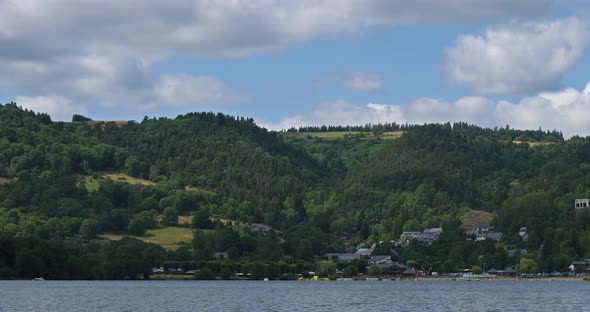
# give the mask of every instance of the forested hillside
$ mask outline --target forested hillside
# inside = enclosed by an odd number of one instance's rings
[[[144,119],[140,122],[114,123],[76,119],[74,123],[52,122],[48,115],[30,112],[12,103],[0,106],[0,278],[45,276],[52,278],[128,278],[149,277],[152,266],[178,266],[206,268],[221,277],[248,270],[259,276],[298,273],[327,252],[354,252],[357,244],[377,244],[377,251],[401,262],[411,261],[446,272],[480,265],[483,258],[489,267],[500,268],[518,263],[520,257],[533,260],[541,271],[567,270],[572,261],[590,257],[590,209],[574,209],[574,198],[590,198],[590,138],[573,137],[565,141],[559,131],[487,129],[461,123],[437,125],[371,125],[353,128],[341,126],[295,129],[290,132],[355,131],[361,134],[327,139],[312,136],[296,137],[258,127],[252,119],[209,113],[191,113],[174,118]],[[460,216],[475,209],[494,214],[493,226],[505,236],[498,242],[474,242],[460,227]],[[184,228],[193,229],[194,239],[167,249],[146,239],[152,229]],[[441,226],[445,234],[430,246],[415,243],[402,247],[393,243],[403,231],[416,231]],[[341,263],[337,265],[348,272],[362,272],[366,266]],[[233,262],[212,261],[214,252],[224,252]],[[380,139],[379,132],[400,131],[397,139]],[[528,249],[527,255],[507,256],[507,249]],[[528,228],[528,239],[524,240],[517,235],[520,227]],[[138,237],[109,242],[105,237],[128,236]],[[373,133],[370,139],[362,133]]]

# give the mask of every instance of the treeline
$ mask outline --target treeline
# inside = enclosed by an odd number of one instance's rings
[[[138,279],[149,278],[152,273],[153,266],[166,260],[166,252],[161,246],[143,242],[139,240],[128,238],[118,241],[100,241],[96,240],[87,242],[76,240],[65,241],[61,240],[44,240],[34,237],[16,238],[0,234],[0,279],[19,278],[30,278],[43,277],[47,279]]]
[[[484,128],[463,122],[441,124],[440,126],[446,128],[452,128],[453,130],[469,136],[476,137],[481,136],[499,140],[510,141],[545,142],[561,142],[564,140],[562,132],[555,130],[522,130],[512,129],[508,124],[504,127]],[[366,124],[362,126],[336,126],[332,125],[312,126],[302,126],[297,128],[293,127],[287,129],[287,132],[311,133],[318,132],[367,132],[378,133],[400,131],[406,131],[420,125],[410,124],[398,124],[394,122],[390,123]]]
[[[8,104],[0,107],[0,177],[22,177],[27,182],[30,175],[52,181],[64,176],[89,175],[95,172],[116,171],[156,182],[169,182],[180,186],[212,191],[227,201],[232,197],[237,205],[253,206],[250,212],[245,212],[252,221],[287,226],[300,222],[305,216],[300,198],[324,170],[303,151],[283,142],[277,134],[258,127],[254,124],[252,119],[237,118],[221,114],[203,113],[186,114],[175,119],[145,119],[140,123],[131,122],[121,125],[113,123],[82,124],[52,123],[47,115],[22,110],[14,104]],[[291,207],[284,206],[292,201]]]
[[[344,126],[340,125],[336,125],[308,126],[301,126],[297,128],[293,127],[287,129],[287,132],[298,132],[302,133],[311,132],[345,132],[343,131],[352,132],[381,132],[404,131],[412,126],[407,124],[403,125],[400,125],[394,122],[392,123],[384,123],[359,125],[350,125]]]
[[[178,216],[193,216],[194,241],[174,252],[165,252],[160,261],[212,261],[214,252],[227,252],[232,261],[313,261],[329,252],[354,252],[357,246],[398,240],[402,231],[419,231],[429,227],[443,227],[445,235],[431,247],[411,244],[405,248],[378,245],[379,251],[401,262],[413,261],[419,266],[431,266],[440,271],[453,271],[476,265],[497,267],[516,264],[521,258],[505,258],[507,249],[528,249],[527,255],[542,271],[565,270],[572,261],[590,257],[590,212],[573,208],[573,199],[590,197],[590,139],[578,137],[565,140],[560,132],[539,130],[523,131],[507,127],[488,129],[462,123],[431,124],[417,126],[390,124],[358,127],[326,127],[324,131],[405,131],[401,138],[393,140],[295,140],[259,127],[251,119],[211,113],[192,113],[173,118],[145,118],[141,122],[113,123],[74,123],[52,122],[48,115],[24,110],[13,103],[0,106],[0,233],[8,243],[26,246],[31,239],[40,251],[62,243],[66,254],[75,258],[87,247],[105,243],[97,237],[104,233],[142,236],[150,229],[165,226],[178,226]],[[459,227],[461,215],[473,209],[491,212],[495,217],[493,225],[505,235],[497,245],[472,241]],[[0,269],[20,277],[29,277],[15,265],[15,254],[0,254]],[[145,185],[115,181],[105,176],[114,172],[146,180]],[[253,230],[252,223],[264,223],[273,229],[266,236]],[[550,141],[556,144],[533,146],[511,141]],[[529,233],[526,242],[517,233],[520,227],[527,227]],[[211,219],[230,219],[233,225],[212,224]],[[304,132],[323,131],[322,127],[300,130]],[[134,248],[152,248],[135,242]],[[66,249],[71,243],[83,249]],[[111,251],[103,246],[107,261]]]

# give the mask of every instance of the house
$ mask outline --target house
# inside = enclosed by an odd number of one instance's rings
[[[439,239],[441,234],[442,234],[442,228],[426,228],[419,236],[418,234],[417,240],[426,244],[430,245],[435,241]]]
[[[582,261],[574,261],[572,264],[572,266],[576,272],[579,272],[584,271],[588,269],[590,269],[590,258],[587,258]]]
[[[492,239],[490,240],[500,241],[502,239],[503,235],[503,233],[501,232],[488,232],[487,235],[486,239]]]
[[[491,269],[486,272],[490,275],[498,275],[499,270],[497,270],[494,268]]]
[[[358,259],[362,258],[361,257],[361,255],[349,253],[328,253],[324,256],[327,257],[329,259],[341,261],[350,261]]]
[[[411,240],[416,239],[420,242],[425,244],[430,245],[435,241],[439,239],[442,232],[442,228],[426,228],[423,232],[413,231],[409,231],[403,232],[400,236],[400,241],[402,246],[407,245]]]
[[[423,231],[424,234],[429,234],[439,236],[442,234],[443,230],[442,228],[428,228]]]
[[[401,273],[401,275],[406,276],[418,276],[418,273],[412,268],[407,268],[406,270]]]
[[[590,199],[586,198],[582,199],[575,199],[575,209],[582,209],[590,207]]]
[[[487,233],[477,233],[476,236],[475,240],[478,241],[482,241],[486,239],[487,239]]]
[[[478,233],[477,232],[475,241],[483,241],[487,239],[495,240],[496,241],[500,241],[503,236],[503,233],[501,232],[489,231],[491,232],[484,232]]]
[[[417,240],[422,243],[424,243],[428,245],[431,245],[433,241],[437,240],[439,238],[435,236],[435,235],[423,233],[422,233],[418,235]]]
[[[387,275],[397,275],[397,276],[401,275],[404,271],[408,269],[406,265],[397,263],[391,264],[393,263],[384,263],[379,265],[382,269],[384,274]]]
[[[475,232],[478,234],[482,233],[486,233],[490,231],[490,223],[485,221],[479,221],[481,222],[477,222],[475,226]]]
[[[387,255],[377,255],[371,257],[368,262],[370,264],[379,264],[390,263],[391,261],[391,256]]]
[[[511,267],[507,267],[507,268],[503,270],[503,272],[499,275],[506,276],[516,276],[517,274],[517,272]]]
[[[370,248],[360,248],[354,253],[360,256],[371,256],[375,248],[374,246]]]
[[[229,259],[229,255],[228,252],[215,252],[213,253],[212,254],[212,258],[214,258],[218,260],[222,260]]]
[[[272,230],[272,228],[267,226],[260,226],[260,225],[255,227],[255,231],[260,234],[265,235],[270,234]]]
[[[407,232],[403,232],[400,236],[401,245],[403,246],[408,244],[409,242],[410,241],[417,238],[421,233],[422,232],[414,231],[405,231]]]
[[[486,272],[491,275],[502,276],[516,276],[517,274],[517,272],[511,267],[507,267],[506,269],[502,270],[491,269]]]

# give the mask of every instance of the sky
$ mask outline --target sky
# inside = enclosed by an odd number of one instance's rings
[[[144,117],[172,117],[193,111],[211,111],[254,118],[258,125],[277,130],[304,125],[353,125],[384,122],[421,123],[462,121],[488,127],[505,126],[520,129],[558,129],[568,136],[590,134],[590,0],[444,0],[298,0],[179,0],[157,1],[134,0],[0,0],[0,103],[15,102],[26,109],[49,113],[53,120],[70,120],[73,114],[83,114],[96,120],[140,120]]]

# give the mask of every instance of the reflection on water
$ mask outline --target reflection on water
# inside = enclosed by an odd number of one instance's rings
[[[323,311],[519,311],[590,311],[590,282],[572,282],[528,281],[512,282],[501,281],[463,282],[424,281],[412,282],[314,282],[208,281],[46,281],[42,282],[22,281],[0,281],[0,311],[178,311],[300,311],[304,310]]]

